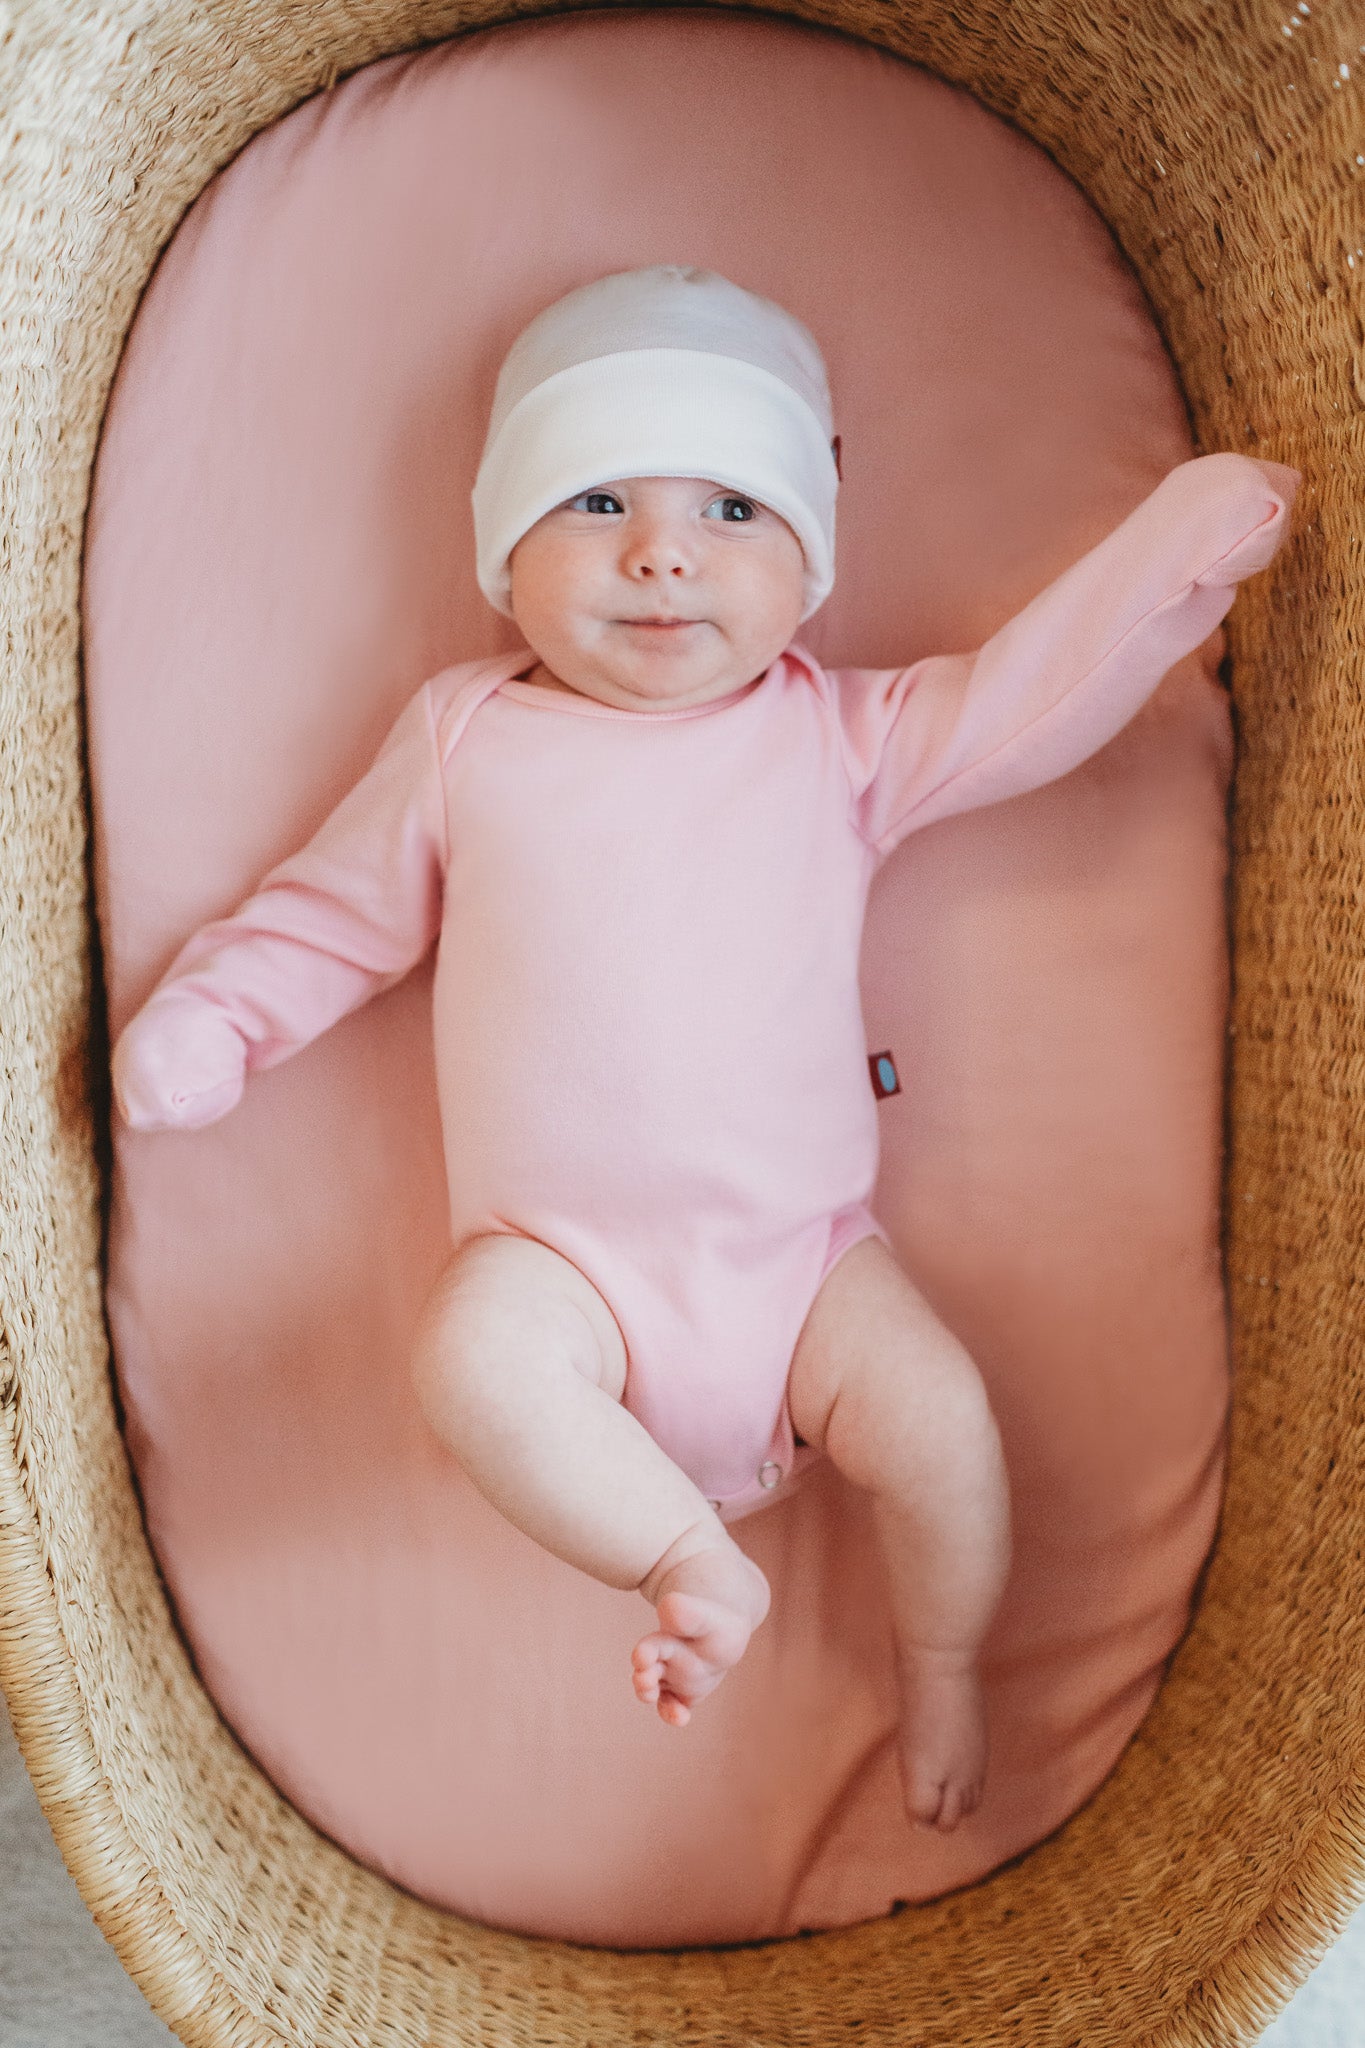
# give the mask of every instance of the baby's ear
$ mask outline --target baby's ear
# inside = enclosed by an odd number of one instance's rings
[[[835,460],[837,477],[842,481],[841,451],[842,439],[841,435],[836,435],[831,442],[831,447]]]

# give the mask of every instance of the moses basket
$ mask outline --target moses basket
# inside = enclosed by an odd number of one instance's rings
[[[389,53],[541,10],[477,0],[21,0],[0,10],[4,566],[0,807],[0,1009],[5,1071],[0,1134],[0,1676],[41,1801],[78,1887],[129,1972],[185,2042],[238,2048],[681,2044],[949,2048],[1178,2048],[1252,2041],[1317,1961],[1365,1890],[1365,1562],[1365,1274],[1365,779],[1365,256],[1365,4],[1095,0],[816,0],[784,11],[882,46],[966,89],[1041,145],[1092,199],[1140,277],[1184,385],[1198,448],[1267,449],[1305,473],[1293,537],[1268,572],[1247,584],[1227,623],[1237,741],[1230,904],[1233,974],[1224,1217],[1236,1391],[1227,1505],[1195,1622],[1154,1708],[1110,1781],[1058,1834],[975,1888],[845,1930],[729,1949],[631,1953],[520,1938],[451,1917],[402,1893],[312,1830],[241,1752],[194,1676],[148,1548],[118,1422],[102,1306],[101,1177],[108,1169],[107,1043],[90,889],[78,606],[84,518],[100,424],[125,335],[156,257],[207,180],[261,128],[340,76]]]

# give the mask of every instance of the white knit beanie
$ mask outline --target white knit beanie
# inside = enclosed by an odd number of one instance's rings
[[[472,495],[479,586],[495,609],[511,617],[509,557],[517,541],[548,511],[593,485],[638,476],[687,476],[712,480],[753,497],[783,517],[797,534],[805,555],[804,621],[833,587],[835,507],[839,470],[831,444],[832,411],[824,361],[810,330],[781,306],[707,270],[673,264],[612,273],[566,294],[537,315],[512,343],[498,375],[488,432]]]

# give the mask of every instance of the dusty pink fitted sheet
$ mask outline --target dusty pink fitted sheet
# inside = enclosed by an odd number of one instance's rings
[[[1218,631],[1100,754],[1053,786],[914,834],[874,882],[863,957],[867,1047],[893,1049],[903,1092],[882,1102],[878,1212],[904,1262],[987,1375],[1014,1483],[1017,1567],[988,1645],[993,1768],[981,1811],[950,1838],[910,1830],[897,1794],[889,1624],[866,1505],[822,1460],[794,1496],[734,1526],[773,1584],[774,1606],[741,1665],[681,1732],[636,1704],[627,1659],[649,1609],[540,1551],[486,1505],[427,1431],[405,1377],[410,1331],[448,1243],[430,1028],[431,962],[252,1086],[229,1119],[194,1134],[115,1134],[107,1308],[149,1531],[204,1680],[247,1748],[320,1828],[415,1892],[499,1926],[627,1946],[739,1940],[849,1923],[969,1881],[1056,1827],[1109,1772],[1151,1700],[1214,1529],[1227,1379],[1218,1213],[1225,963],[1225,801],[1232,751]],[[793,308],[825,348],[843,446],[836,590],[802,635],[824,662],[886,666],[978,644],[1193,451],[1178,390],[1140,291],[1089,205],[1044,154],[961,92],[868,47],[771,18],[651,9],[529,22],[376,64],[263,133],[209,186],[164,253],[134,325],[110,405],[89,524],[85,617],[96,880],[112,1039],[196,925],[233,907],[360,775],[403,702],[437,668],[521,644],[476,590],[469,495],[498,363],[515,332],[550,298],[604,271],[664,260],[704,264]]]

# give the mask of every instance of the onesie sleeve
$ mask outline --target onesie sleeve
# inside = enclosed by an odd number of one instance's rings
[[[445,811],[430,685],[424,685],[394,722],[373,763],[301,849],[275,867],[235,912],[200,927],[183,945],[146,1002],[122,1031],[112,1054],[112,1090],[124,1120],[135,1130],[201,1127],[227,1114],[241,1097],[247,1073],[279,1064],[353,1009],[400,980],[425,953],[440,927],[445,861]]]
[[[1230,609],[1238,581],[1268,566],[1283,540],[1302,474],[1293,468],[1228,451],[1191,459],[1172,470],[1117,528],[1057,577],[975,652],[929,656],[904,669],[833,671],[841,735],[860,832],[883,855],[918,826],[1039,787],[1063,775],[1095,753],[1133,717],[1175,663],[1203,643]]]

